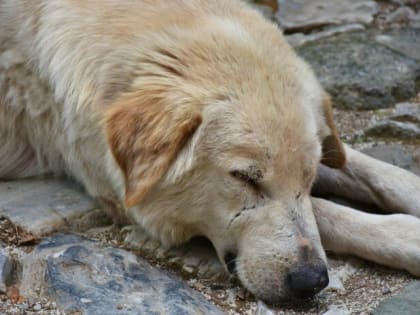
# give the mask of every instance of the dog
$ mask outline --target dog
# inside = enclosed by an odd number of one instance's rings
[[[273,304],[291,298],[311,297],[327,286],[328,278],[325,249],[355,255],[385,265],[406,270],[420,277],[420,179],[411,173],[368,157],[342,144],[333,121],[330,99],[318,82],[310,67],[293,51],[278,28],[244,3],[234,0],[123,0],[66,0],[60,1],[0,0],[0,179],[7,180],[47,174],[66,175],[81,183],[89,194],[100,202],[107,213],[120,223],[136,223],[167,246],[177,245],[197,236],[205,236],[211,241],[227,271],[236,274],[243,285],[258,298]],[[383,210],[400,214],[384,215],[364,213],[311,195],[312,190],[317,196],[335,195],[376,205]]]

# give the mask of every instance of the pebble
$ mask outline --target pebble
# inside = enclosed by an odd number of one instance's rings
[[[323,313],[323,315],[350,315],[351,313],[345,305],[330,305],[327,312]]]
[[[33,310],[36,311],[40,311],[42,308],[41,304],[37,303],[33,306]]]

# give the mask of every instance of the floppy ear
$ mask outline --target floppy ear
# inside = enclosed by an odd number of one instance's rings
[[[138,91],[125,95],[116,101],[106,115],[106,127],[108,142],[116,161],[124,173],[125,179],[125,206],[130,207],[140,202],[145,196],[163,176],[180,150],[201,123],[201,114],[198,107],[190,104],[182,104],[178,105],[168,104],[168,100],[158,92]]]
[[[329,130],[329,134],[322,139],[322,156],[321,163],[322,163],[332,168],[342,168],[345,164],[346,160],[345,151],[342,143],[333,120],[333,115],[331,101],[329,95],[325,95],[323,99],[323,106],[322,110],[323,112],[324,120]]]

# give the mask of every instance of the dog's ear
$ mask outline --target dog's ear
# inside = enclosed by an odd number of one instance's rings
[[[106,114],[106,127],[108,143],[113,154],[125,177],[125,206],[130,207],[140,202],[145,196],[163,176],[181,149],[201,123],[201,114],[198,107],[190,104],[184,104],[178,105],[168,104],[168,100],[157,92],[138,91],[133,93],[127,94],[117,100]]]
[[[328,129],[328,134],[321,139],[322,143],[322,156],[321,163],[322,163],[332,168],[341,168],[345,165],[346,159],[345,151],[343,145],[341,141],[336,127],[333,120],[333,116],[331,100],[329,96],[326,93],[323,99],[322,113],[324,117],[324,121],[329,130]]]

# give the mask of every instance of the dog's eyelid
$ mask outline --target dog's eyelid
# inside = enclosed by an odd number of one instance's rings
[[[258,176],[254,176],[247,171],[243,170],[232,170],[230,173],[230,175],[237,179],[248,182],[253,183],[257,183],[257,182],[260,177]]]
[[[247,184],[248,186],[253,188],[256,191],[260,191],[264,188],[262,188],[260,180],[262,179],[262,176],[254,175],[253,173],[252,176],[249,172],[245,171],[238,170],[234,170],[230,172],[230,175],[235,178],[235,179]]]

